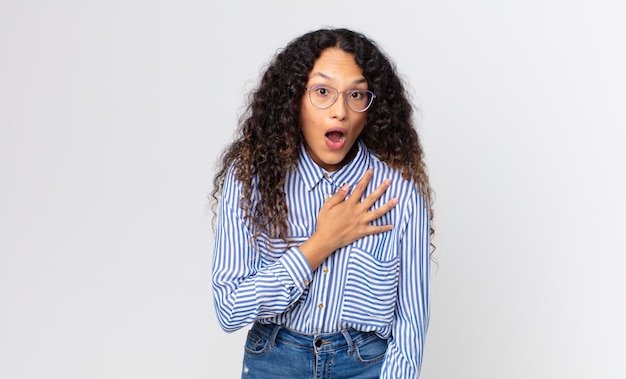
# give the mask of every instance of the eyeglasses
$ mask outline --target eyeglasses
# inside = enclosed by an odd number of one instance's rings
[[[365,112],[371,105],[375,97],[376,97],[374,93],[368,90],[364,90],[356,89],[344,91],[339,91],[333,87],[316,85],[305,89],[308,91],[311,104],[317,108],[324,109],[331,107],[336,101],[340,92],[343,92],[345,96],[344,98],[348,107],[355,112]]]

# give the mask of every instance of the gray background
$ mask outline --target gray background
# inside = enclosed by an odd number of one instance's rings
[[[440,265],[432,279],[432,316],[422,378],[626,378],[625,236],[626,86],[625,7],[621,1],[451,1],[267,2],[245,1],[58,1],[0,0],[0,378],[238,378],[245,331],[227,335],[217,327],[210,291],[210,267],[213,239],[207,200],[217,154],[230,140],[247,93],[274,52],[297,35],[322,26],[347,26],[368,34],[395,60],[419,108],[419,126],[436,194],[436,257]]]

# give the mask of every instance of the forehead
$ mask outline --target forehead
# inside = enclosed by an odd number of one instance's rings
[[[330,80],[347,80],[352,81],[364,79],[362,70],[356,63],[354,55],[337,48],[330,48],[323,51],[318,59],[314,63],[314,65],[309,74],[309,80],[317,77]]]

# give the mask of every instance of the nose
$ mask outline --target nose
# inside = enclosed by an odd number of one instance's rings
[[[341,120],[346,119],[348,111],[347,110],[347,105],[345,97],[345,93],[339,91],[338,97],[332,106],[330,107],[331,117]]]

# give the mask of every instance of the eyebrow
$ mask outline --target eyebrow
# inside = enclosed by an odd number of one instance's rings
[[[312,74],[311,77],[319,76],[323,78],[328,80],[332,80],[333,78],[330,76],[324,73],[320,72],[316,72]],[[358,84],[365,83],[368,81],[364,78],[360,78],[353,81],[353,84]]]

